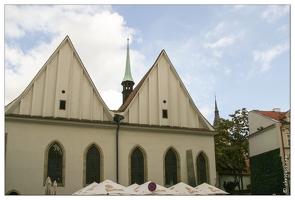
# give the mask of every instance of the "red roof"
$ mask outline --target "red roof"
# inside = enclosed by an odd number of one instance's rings
[[[287,115],[287,110],[286,112],[282,112],[268,111],[259,111],[257,112],[265,116],[278,121],[282,121],[285,117],[286,113]]]

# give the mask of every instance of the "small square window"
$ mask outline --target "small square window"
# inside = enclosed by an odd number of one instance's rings
[[[168,110],[164,110],[163,108],[162,113],[162,117],[164,118],[168,118]]]
[[[286,134],[288,146],[290,147],[290,134]]]
[[[61,110],[65,110],[66,108],[66,101],[64,100],[60,100],[60,104],[59,109]]]

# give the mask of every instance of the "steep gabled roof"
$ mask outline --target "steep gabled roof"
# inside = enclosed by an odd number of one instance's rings
[[[18,97],[5,107],[5,114],[49,117],[54,117],[91,120],[101,120],[112,121],[112,114],[98,92],[79,56],[70,39],[67,35],[61,43],[49,58],[30,83],[22,93]],[[62,100],[65,107],[64,109],[60,107]]]
[[[208,129],[212,131],[214,130],[211,124],[203,116],[195,105],[192,99],[166,53],[165,50],[162,50],[154,63],[147,73],[144,76],[124,103],[120,107],[118,111],[123,113],[125,119],[124,121],[129,123],[144,124],[167,126],[195,128],[201,128]],[[162,117],[162,111],[166,110],[169,111],[169,118]]]
[[[153,64],[153,65],[149,70],[144,76],[134,89],[128,97],[124,104],[122,104],[118,110],[118,111],[123,112],[124,112],[130,103],[138,92],[138,91],[141,87],[144,81],[145,81],[152,69],[155,64]],[[160,56],[164,50],[162,50],[155,62],[156,63]]]

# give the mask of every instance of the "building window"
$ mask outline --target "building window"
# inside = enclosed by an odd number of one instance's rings
[[[63,152],[59,144],[57,143],[53,143],[48,152],[48,161],[47,174],[46,178],[48,176],[50,177],[52,182],[55,181],[59,184],[59,183],[61,184],[63,180],[62,181],[63,163]]]
[[[98,150],[94,145],[88,150],[86,158],[86,184],[90,184],[94,182],[94,181],[99,183],[100,181],[100,155]]]
[[[165,184],[168,185],[173,185],[177,183],[178,183],[177,176],[177,158],[175,152],[171,149],[169,149],[165,156]]]
[[[168,118],[168,110],[163,109],[162,112],[162,117],[164,118]]]
[[[132,152],[131,159],[131,184],[137,183],[138,184],[143,184],[144,182],[144,170],[145,172],[144,165],[144,158],[143,154],[139,148],[137,148]]]
[[[66,108],[66,101],[64,100],[60,100],[60,104],[59,109],[61,110],[65,110]]]
[[[290,147],[290,134],[286,134],[288,146]]]
[[[196,163],[197,169],[197,179],[198,185],[204,183],[204,182],[208,183],[207,180],[207,166],[205,157],[201,152],[197,158],[197,165]]]

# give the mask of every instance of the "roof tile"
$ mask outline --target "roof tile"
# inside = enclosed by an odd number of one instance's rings
[[[257,112],[265,116],[278,121],[282,121],[285,117],[285,116],[287,113],[288,112],[283,112],[267,111],[259,111]]]

